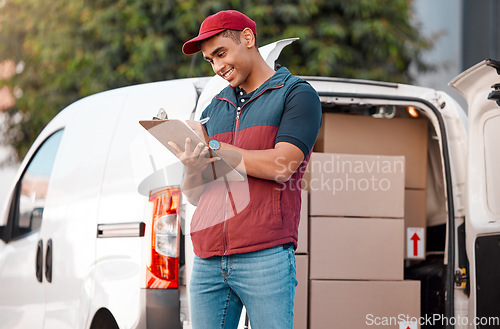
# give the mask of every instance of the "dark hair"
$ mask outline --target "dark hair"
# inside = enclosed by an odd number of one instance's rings
[[[238,44],[240,44],[241,43],[240,38],[242,31],[236,30],[228,29],[224,31],[219,34],[223,37],[228,37],[232,39]],[[255,40],[255,46],[258,47],[257,43],[257,39],[255,35],[254,34]]]
[[[235,43],[239,44],[241,43],[240,36],[242,31],[237,30],[227,29],[220,33],[220,34],[222,37],[231,38]]]

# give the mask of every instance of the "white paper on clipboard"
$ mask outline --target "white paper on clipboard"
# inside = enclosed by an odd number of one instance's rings
[[[167,143],[170,141],[176,143],[183,152],[184,150],[186,137],[191,139],[191,145],[196,145],[200,142],[206,144],[206,142],[201,138],[182,120],[170,119],[160,120],[156,119],[154,120],[145,120],[139,121],[140,124],[171,152],[175,154],[174,149]],[[208,181],[224,179],[228,181],[244,181],[245,177],[226,161],[227,156],[225,156],[223,152],[211,150],[209,155],[212,157],[220,157],[221,160],[218,160],[211,163],[203,173],[203,177]]]

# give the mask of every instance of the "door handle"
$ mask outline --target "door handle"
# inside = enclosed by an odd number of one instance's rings
[[[53,252],[53,246],[52,241],[50,238],[47,242],[46,252],[45,271],[45,275],[46,279],[50,284],[52,281],[52,262],[53,256],[52,258]]]
[[[36,260],[36,277],[39,282],[42,282],[43,278],[43,241],[39,239],[37,247]]]

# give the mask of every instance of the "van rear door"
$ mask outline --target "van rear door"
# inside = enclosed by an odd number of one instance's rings
[[[468,150],[468,164],[466,232],[466,248],[469,261],[470,278],[469,324],[474,324],[468,328],[499,328],[500,310],[497,303],[500,299],[500,240],[500,68],[500,62],[492,60],[485,60],[462,73],[449,84],[455,88],[464,96],[468,104],[469,129]]]

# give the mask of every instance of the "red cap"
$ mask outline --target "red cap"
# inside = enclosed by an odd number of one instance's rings
[[[255,22],[245,15],[235,10],[227,10],[225,11],[221,11],[213,15],[209,16],[202,22],[198,36],[186,42],[182,48],[183,53],[187,55],[191,55],[200,51],[198,44],[198,42],[205,40],[228,29],[241,31],[249,27],[256,36],[256,26]]]

